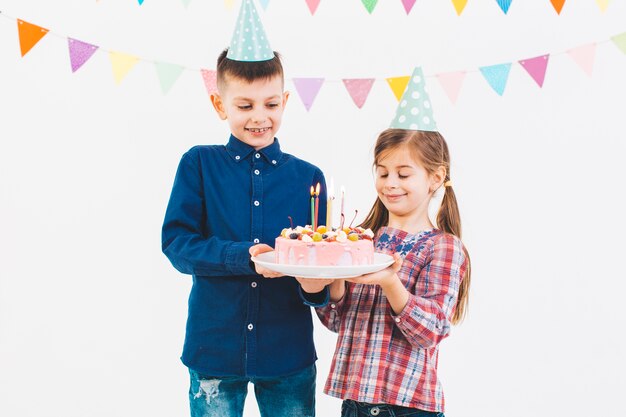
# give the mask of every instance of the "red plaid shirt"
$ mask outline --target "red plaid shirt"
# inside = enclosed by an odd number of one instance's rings
[[[332,331],[339,333],[331,368],[324,390],[326,394],[343,399],[349,399],[362,402],[391,404],[436,412],[444,412],[444,395],[437,375],[438,345],[450,333],[450,320],[457,300],[460,282],[465,272],[467,262],[461,241],[456,237],[436,229],[414,234],[383,226],[375,237],[376,251],[390,254],[398,252],[405,258],[398,275],[410,293],[408,303],[400,314],[394,315],[380,286],[348,283],[344,297],[339,301],[316,309],[322,323]]]

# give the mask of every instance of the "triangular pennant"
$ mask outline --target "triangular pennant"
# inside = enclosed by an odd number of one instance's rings
[[[201,73],[203,78],[206,89],[209,95],[211,95],[217,91],[216,71],[214,70],[201,69]]]
[[[504,92],[508,80],[509,72],[510,74],[511,63],[504,64],[500,64],[489,66],[479,68],[483,76],[495,92],[502,96]]]
[[[174,64],[159,62],[155,62],[155,66],[160,83],[163,94],[167,94],[173,85],[180,76],[184,68],[182,66]]]
[[[586,73],[590,76],[592,75],[595,56],[596,44],[590,44],[588,45],[583,45],[571,50],[567,51],[570,56],[583,70]]]
[[[465,77],[466,73],[462,71],[455,72],[438,74],[437,73],[437,78],[452,103],[455,104],[457,100],[461,87]]]
[[[345,86],[356,106],[360,109],[364,104],[370,91],[375,79],[371,78],[369,79],[344,79],[342,80]]]
[[[452,0],[452,2],[458,15],[460,16],[466,6],[468,0]]]
[[[402,0],[403,5],[407,14],[408,15],[412,9],[416,1],[417,0]]]
[[[610,0],[596,0],[596,2],[602,12],[605,12],[610,2]]]
[[[549,54],[536,57],[518,61],[526,70],[536,82],[542,88],[545,77],[545,75],[549,59]]]
[[[98,46],[92,45],[72,38],[68,38],[68,45],[72,72],[76,72],[87,60],[89,60],[98,48]]]
[[[309,111],[324,81],[324,78],[293,78],[294,83],[297,91],[307,111]]]
[[[225,6],[228,9],[232,9],[234,5],[234,0],[224,0]]]
[[[306,0],[306,2],[310,11],[312,15],[314,15],[316,11],[318,6],[319,6],[320,0]]]
[[[266,10],[270,0],[259,0],[261,5],[264,10]]]
[[[191,1],[192,0],[182,0],[183,5],[186,7],[188,7]]]
[[[558,14],[560,14],[566,0],[550,0],[554,8]]]
[[[626,54],[626,32],[625,32],[618,35],[613,36],[611,39],[618,48],[625,54]]]
[[[378,1],[379,0],[361,0],[363,4],[369,13],[371,14],[376,5]]]
[[[112,66],[114,77],[116,84],[120,84],[123,79],[127,74],[134,66],[137,63],[138,59],[137,57],[123,53],[110,51],[109,56]]]
[[[498,4],[504,13],[507,14],[510,6],[512,2],[512,0],[496,0]]]
[[[144,1],[145,0],[138,0],[139,5],[142,5]]]
[[[400,100],[406,88],[409,81],[410,76],[403,76],[401,77],[395,77],[386,79],[395,96],[398,101]]]
[[[44,35],[45,36],[49,31],[49,30],[22,20],[17,19],[18,31],[19,40],[20,44],[21,55],[22,57],[32,49],[32,47],[38,43]]]

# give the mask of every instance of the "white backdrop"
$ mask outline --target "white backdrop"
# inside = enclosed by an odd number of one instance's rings
[[[400,1],[381,1],[370,16],[359,1],[322,1],[313,18],[303,0],[272,0],[262,17],[273,48],[284,53],[288,89],[293,91],[279,136],[283,149],[314,162],[346,189],[346,209],[367,212],[374,198],[370,167],[374,138],[391,121],[397,103],[384,78],[409,75],[415,65],[423,65],[426,75],[459,70],[469,70],[456,105],[452,105],[435,78],[428,78],[438,126],[450,144],[453,160],[452,175],[464,222],[464,240],[474,260],[469,316],[442,344],[439,367],[450,417],[586,415],[623,416],[626,411],[621,395],[626,383],[623,295],[626,288],[623,261],[626,204],[624,198],[626,136],[623,103],[626,92],[626,56],[610,42],[598,43],[594,73],[590,79],[564,51],[626,31],[626,3],[614,0],[603,14],[593,0],[568,1],[559,17],[547,0],[516,1],[505,16],[494,1],[471,0],[460,18],[449,1],[419,0],[408,18]],[[0,19],[0,416],[187,416],[188,375],[180,360],[191,277],[177,273],[160,251],[160,228],[179,157],[192,145],[224,143],[229,130],[214,114],[197,68],[214,69],[217,54],[228,44],[238,7],[228,10],[222,1],[193,1],[186,9],[180,1],[148,0],[140,8],[135,1],[1,0],[1,12],[52,30],[24,58],[20,57],[15,19]],[[115,85],[108,56],[100,50],[75,75],[70,72],[66,36],[144,58],[119,85]],[[481,66],[510,62],[552,52],[543,89],[515,62],[503,98],[494,93],[476,69]],[[340,401],[321,394],[336,338],[316,321],[318,360],[318,416],[339,416]],[[305,110],[290,79],[294,77],[327,77],[310,113]],[[162,95],[152,61],[173,62],[195,70],[185,70],[168,95]],[[353,104],[340,78],[377,78],[366,104],[360,110]],[[254,401],[247,401],[246,417],[259,415]]]

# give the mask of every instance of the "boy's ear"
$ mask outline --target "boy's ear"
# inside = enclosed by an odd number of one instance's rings
[[[287,103],[288,99],[290,95],[289,91],[285,91],[283,94],[283,107],[285,107]]]
[[[211,101],[212,104],[218,114],[218,115],[222,120],[226,120],[227,116],[224,108],[224,104],[222,100],[220,95],[216,93],[212,93],[210,97]]]
[[[446,170],[444,166],[439,166],[439,167],[431,176],[430,192],[434,192],[435,191],[440,187],[441,187],[445,179],[446,175]]]

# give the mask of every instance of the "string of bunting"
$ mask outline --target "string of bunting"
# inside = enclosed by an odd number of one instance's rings
[[[466,7],[468,0],[450,0],[458,16],[460,16]],[[514,0],[493,0],[500,8],[504,14],[507,14]],[[360,0],[366,11],[370,14],[372,14],[379,0]],[[560,14],[567,0],[549,0],[549,2],[557,14]],[[311,14],[315,14],[322,0],[304,0]],[[414,7],[416,0],[399,0],[408,16]],[[594,0],[602,12],[605,12],[612,0]],[[271,0],[258,0],[265,11]],[[224,3],[227,8],[232,8],[235,0],[224,0]],[[181,0],[182,4],[187,8],[191,2],[191,0]],[[141,7],[146,0],[136,0]],[[96,0],[99,4],[100,0]],[[545,0],[547,5],[548,0]]]
[[[0,11],[0,16],[17,22],[19,45],[22,58],[49,33],[66,40],[68,44],[70,67],[73,73],[79,70],[98,51],[107,53],[112,66],[113,75],[116,85],[120,83],[140,60],[154,65],[163,94],[167,94],[185,70],[199,72],[209,95],[216,91],[216,71],[211,69],[193,69],[178,64],[148,60],[123,52],[108,50],[87,42],[54,33],[45,28],[23,20],[10,17]],[[452,103],[456,103],[466,75],[470,73],[480,73],[492,89],[500,96],[504,94],[512,65],[517,63],[526,71],[539,87],[543,87],[549,61],[552,56],[567,54],[588,76],[592,77],[597,45],[610,42],[605,40],[574,47],[564,52],[550,53],[514,61],[480,67],[476,70],[465,70],[434,74],[426,77],[436,78]],[[307,111],[310,110],[321,88],[325,83],[339,81],[321,77],[317,78],[295,78],[291,79]],[[344,78],[340,79],[354,103],[359,109],[363,107],[376,78]],[[396,99],[399,101],[408,83],[410,75],[385,78]],[[609,39],[622,53],[626,54],[626,31]]]

